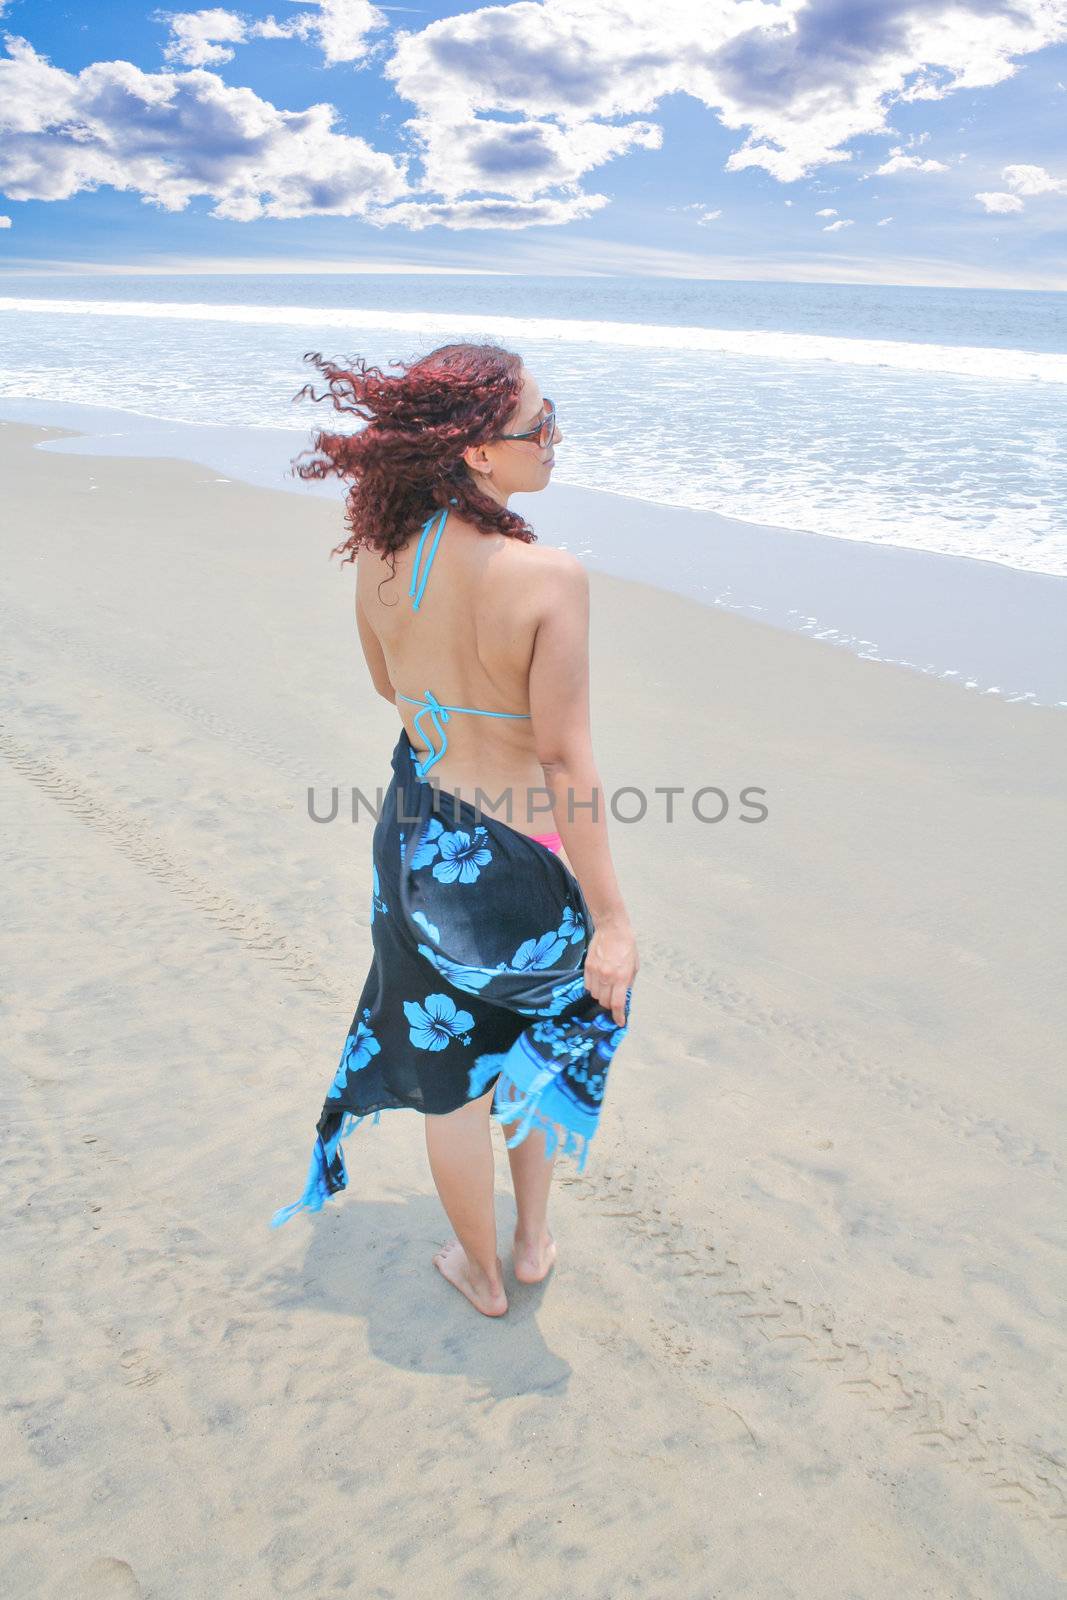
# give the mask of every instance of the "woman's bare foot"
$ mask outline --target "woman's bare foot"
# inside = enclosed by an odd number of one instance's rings
[[[517,1230],[514,1236],[514,1248],[513,1259],[515,1275],[518,1280],[525,1283],[541,1282],[548,1274],[556,1260],[556,1242],[546,1226],[539,1237],[532,1241],[521,1239]]]
[[[472,1266],[461,1243],[454,1238],[433,1256],[433,1263],[447,1280],[460,1290],[480,1312],[488,1316],[500,1316],[508,1310],[508,1304],[502,1281],[500,1257],[496,1260],[497,1271],[496,1284],[492,1283],[481,1270]]]

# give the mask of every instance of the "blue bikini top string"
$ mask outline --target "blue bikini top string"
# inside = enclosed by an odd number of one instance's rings
[[[448,742],[443,726],[453,712],[522,720],[530,720],[530,714],[506,713],[459,706],[447,706],[441,703],[428,689],[420,700],[398,692],[398,697],[420,707],[413,719],[413,725],[431,747],[431,753],[428,759],[420,763],[412,750],[412,757],[416,764],[416,771],[420,779],[446,753]],[[432,742],[422,724],[422,719],[428,716],[441,747],[434,751]]]
[[[423,527],[417,548],[412,573],[409,595],[413,597],[413,611],[418,609],[425,588],[433,558],[440,540],[448,513],[448,507],[444,507],[441,512],[433,543],[430,549],[425,568],[419,583],[418,571],[422,558],[423,548],[431,527],[437,514],[432,514]],[[449,504],[456,504],[457,500],[453,498]]]
[[[398,697],[421,708],[413,720],[413,725],[432,748],[433,743],[421,725],[423,717],[428,717],[440,744],[425,763],[419,763],[412,750],[412,756],[416,763],[416,771],[420,778],[443,756],[447,747],[447,737],[442,724],[448,721],[450,712],[455,712],[521,720],[530,720],[530,714],[523,714],[488,711],[479,708],[443,705],[428,689],[420,699],[398,693]],[[416,551],[409,593],[413,600],[413,610],[417,610],[423,595],[431,566],[448,514],[447,506],[441,512],[433,541],[420,579],[419,572],[424,546],[438,513],[433,513],[423,526]],[[453,498],[449,504],[458,504],[457,498]]]

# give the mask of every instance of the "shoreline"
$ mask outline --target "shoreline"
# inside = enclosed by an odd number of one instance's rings
[[[540,541],[574,549],[588,568],[751,619],[870,661],[942,680],[971,693],[1042,708],[1067,709],[1067,577],[1018,569],[985,557],[961,557],[743,521],[714,512],[662,505],[627,495],[557,483],[538,496],[515,496],[513,506],[535,524]],[[47,429],[41,442],[47,454],[186,461],[213,469],[247,485],[340,504],[344,488],[335,481],[306,483],[284,476],[292,457],[308,446],[313,431],[169,423],[134,413],[66,403],[0,398],[0,420]],[[595,535],[575,535],[575,528],[594,528]],[[654,518],[655,539],[647,537]]]

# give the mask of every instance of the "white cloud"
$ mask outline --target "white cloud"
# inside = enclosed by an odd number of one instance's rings
[[[0,215],[0,229],[10,229],[12,226],[12,219],[6,215]]]
[[[980,192],[974,196],[984,207],[987,213],[1014,213],[1023,211],[1023,202],[1018,196],[1004,192]]]
[[[254,25],[250,31],[262,37],[297,37],[317,43],[328,65],[361,60],[370,52],[365,37],[370,32],[390,26],[386,12],[365,0],[296,0],[311,10],[279,25],[272,16]]]
[[[470,194],[498,194],[510,200],[528,201],[557,186],[574,190],[585,174],[636,147],[659,149],[663,133],[657,124],[637,120],[619,127],[588,121],[566,129],[547,119],[512,122],[488,118],[447,120],[443,114],[411,118],[404,124],[422,157],[424,177],[419,187],[449,200]]]
[[[880,219],[875,226],[883,227],[893,222],[894,218],[891,216]]]
[[[1027,197],[1032,197],[1047,193],[1067,194],[1067,178],[1059,179],[1055,178],[1045,169],[1039,166],[1020,164],[1014,164],[1002,168],[1002,176],[1015,194]]]
[[[225,46],[245,41],[247,25],[240,16],[219,8],[191,12],[170,14],[167,18],[171,31],[171,38],[163,52],[166,60],[192,67],[221,64],[234,58],[234,50]]]
[[[837,216],[837,211],[833,208],[825,208],[814,213],[818,217],[823,217],[827,218]]]
[[[722,215],[722,209],[717,209],[712,211],[706,211],[703,215],[696,219],[700,225],[720,219]]]
[[[172,36],[164,50],[166,60],[190,67],[222,64],[234,58],[234,51],[225,46],[257,37],[268,39],[298,38],[318,44],[328,65],[361,60],[369,53],[366,35],[390,25],[386,14],[367,0],[296,0],[310,9],[280,23],[272,16],[257,22],[221,8],[181,13],[155,12],[154,19],[168,22]]]
[[[858,135],[885,132],[887,105],[897,98],[942,98],[955,89],[992,85],[1014,74],[1016,57],[1067,36],[1067,0],[888,0],[850,10],[836,0],[719,0],[715,5],[696,5],[690,0],[544,0],[534,3],[495,4],[434,21],[418,32],[398,31],[384,72],[397,94],[419,107],[421,136],[433,146],[438,122],[446,130],[486,113],[557,119],[569,130],[587,121],[649,115],[666,95],[683,92],[705,103],[727,128],[745,135],[726,163],[729,172],[759,165],[781,181],[794,181],[820,165],[851,159],[847,142]]]
[[[905,154],[900,146],[890,150],[890,156],[874,173],[878,176],[889,175],[904,171],[927,172],[949,171],[947,164],[933,159],[923,159]]]
[[[855,224],[852,219],[840,219],[826,225],[821,231],[831,233],[837,232]]]
[[[146,202],[176,213],[185,209],[194,195],[206,195],[215,201],[211,216],[239,221],[324,214],[343,216],[363,215],[410,192],[401,160],[373,149],[364,139],[334,132],[337,110],[322,102],[298,112],[282,111],[247,88],[231,88],[209,70],[146,73],[124,61],[94,63],[75,75],[55,67],[23,39],[7,35],[8,59],[0,58],[0,191],[14,199],[59,200],[102,184],[139,193]]]
[[[1067,178],[1056,178],[1043,167],[1027,164],[1011,164],[1002,169],[1002,176],[1007,183],[1009,192],[1001,191],[976,193],[975,197],[985,208],[988,213],[1006,214],[1023,212],[1023,199],[1049,194],[1067,194]]]
[[[583,219],[610,203],[608,195],[582,194],[565,200],[545,199],[523,202],[499,199],[472,199],[440,203],[421,200],[398,203],[385,210],[368,213],[365,220],[377,226],[400,224],[413,231],[419,231],[431,225],[440,225],[453,230],[471,229],[513,230],[536,225],[560,225]]]
[[[147,202],[180,211],[194,194],[214,199],[213,215],[237,220],[314,214],[359,215],[376,225],[482,227],[558,224],[603,208],[610,199],[580,190],[587,174],[636,148],[659,149],[663,132],[650,117],[665,96],[684,93],[703,103],[738,140],[725,169],[759,167],[787,183],[823,165],[851,160],[849,142],[860,135],[887,133],[886,110],[901,100],[940,99],[957,89],[987,86],[1014,75],[1018,58],[1067,37],[1067,0],[890,0],[849,8],[839,0],[655,0],[511,0],[479,5],[368,45],[368,35],[393,26],[389,11],[364,0],[300,0],[298,15],[260,20],[226,7],[158,14],[170,24],[168,59],[183,70],[144,73],[126,61],[98,62],[73,75],[55,68],[24,40],[8,38],[11,60],[0,61],[0,185],[19,198],[57,199],[105,184],[140,192]],[[339,115],[328,103],[289,113],[245,88],[231,88],[209,70],[250,38],[295,38],[320,47],[326,62],[357,62],[389,52],[381,69],[387,84],[414,109],[400,130],[410,149],[392,157],[334,129]],[[897,145],[880,172],[946,170]],[[424,168],[411,182],[416,157]]]

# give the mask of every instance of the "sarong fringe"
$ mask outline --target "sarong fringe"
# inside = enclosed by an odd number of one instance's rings
[[[469,1090],[471,1098],[476,1098],[495,1074],[499,1074],[490,1115],[492,1120],[503,1126],[519,1120],[520,1125],[512,1136],[505,1140],[506,1148],[513,1148],[523,1142],[535,1126],[545,1134],[545,1158],[550,1160],[557,1150],[560,1126],[567,1130],[562,1153],[576,1157],[578,1172],[584,1172],[593,1135],[569,1123],[567,1103],[557,1094],[549,1096],[554,1102],[555,1116],[544,1114],[541,1103],[556,1084],[558,1072],[542,1070],[528,1077],[523,1087],[505,1070],[510,1059],[520,1068],[526,1064],[514,1050],[508,1054],[489,1054],[478,1057],[469,1074]]]
[[[326,1144],[318,1135],[312,1154],[305,1191],[297,1201],[277,1211],[268,1224],[273,1228],[279,1227],[300,1210],[318,1213],[334,1191],[329,1185],[327,1174],[335,1155],[340,1154],[342,1174],[347,1179],[341,1140],[365,1120],[369,1113],[358,1116],[350,1112],[344,1114],[337,1130]],[[381,1109],[373,1113],[373,1126],[380,1123]]]

